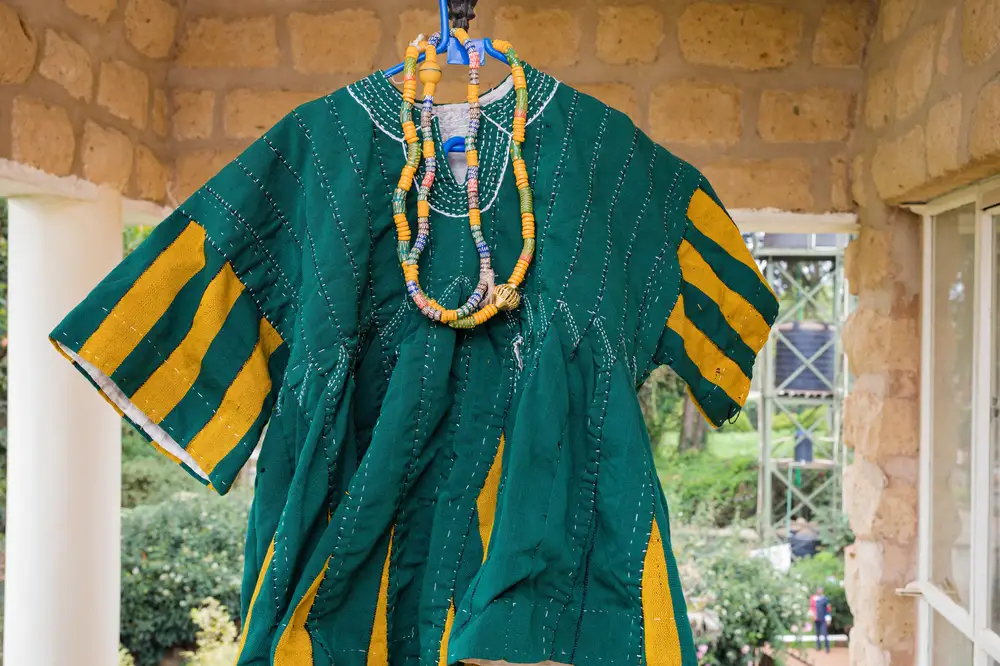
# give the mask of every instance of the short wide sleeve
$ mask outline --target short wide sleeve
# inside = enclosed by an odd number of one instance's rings
[[[686,229],[678,247],[678,258],[681,272],[680,291],[660,341],[657,360],[670,366],[687,384],[692,397],[708,421],[717,426],[736,416],[745,404],[750,390],[750,381],[756,357],[765,344],[778,313],[778,300],[761,273],[739,230],[708,183],[703,180],[691,196],[687,209]]]
[[[294,163],[286,158],[294,151],[295,128],[283,120],[197,191],[164,221],[51,332],[51,341],[150,442],[202,482],[226,493],[260,439],[280,387],[289,355],[287,338],[294,324],[294,297],[299,271],[294,258],[294,220],[303,203]]]

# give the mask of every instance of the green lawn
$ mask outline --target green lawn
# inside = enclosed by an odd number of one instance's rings
[[[732,457],[737,455],[750,456],[756,456],[759,449],[759,436],[757,432],[731,432],[719,431],[709,433],[708,440],[708,450],[718,456],[724,458]]]
[[[759,448],[759,435],[755,432],[728,431],[711,431],[708,436],[708,451],[721,458],[730,458],[734,456],[757,456]],[[668,432],[664,436],[662,442],[672,450],[679,438],[679,433]]]

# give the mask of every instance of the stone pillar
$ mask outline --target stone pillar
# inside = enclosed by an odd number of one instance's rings
[[[9,200],[9,438],[4,662],[9,666],[107,665],[116,663],[119,631],[120,562],[120,488],[121,470],[120,419],[98,394],[48,342],[48,333],[122,257],[122,201],[119,193],[102,189],[96,200],[32,197]]]
[[[857,542],[846,558],[846,587],[855,622],[851,637],[851,666],[913,666],[916,606],[913,600],[896,595],[894,591],[916,577],[917,559],[918,493],[919,476],[920,334],[920,221],[910,213],[877,207],[861,211],[862,232],[849,246],[845,259],[850,290],[858,296],[858,305],[844,328],[844,344],[855,385],[845,404],[844,440],[854,451],[854,463],[845,470],[845,505]]]

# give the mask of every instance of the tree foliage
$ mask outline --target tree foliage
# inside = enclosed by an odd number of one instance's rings
[[[639,401],[653,449],[657,452],[663,444],[667,433],[680,431],[680,407],[684,398],[684,382],[666,366],[654,370],[638,392]]]

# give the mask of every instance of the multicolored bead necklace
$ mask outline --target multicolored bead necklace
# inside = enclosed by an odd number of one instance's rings
[[[535,234],[532,193],[521,148],[525,138],[528,98],[524,69],[511,45],[502,39],[492,42],[495,48],[507,56],[515,93],[515,107],[511,136],[510,152],[521,205],[523,249],[507,282],[496,286],[490,251],[482,232],[478,192],[478,152],[476,143],[481,113],[479,98],[479,55],[465,29],[453,29],[452,34],[462,42],[469,55],[468,112],[469,116],[465,147],[467,166],[466,184],[470,230],[480,257],[480,280],[464,305],[456,309],[447,309],[425,294],[419,284],[419,257],[429,241],[430,191],[434,181],[437,165],[432,129],[435,88],[442,75],[437,59],[436,48],[441,38],[440,32],[407,48],[405,59],[401,124],[407,146],[407,159],[393,197],[393,211],[398,240],[398,252],[408,293],[420,311],[429,318],[457,328],[472,328],[489,320],[500,311],[514,310],[520,303],[519,285],[523,282],[534,252]],[[406,199],[422,157],[425,164],[425,174],[419,187],[417,200],[418,230],[416,239],[411,246],[411,231],[406,214]],[[424,86],[424,99],[420,116],[422,145],[411,116],[416,94],[417,58],[422,49],[426,59],[419,69],[419,77]]]

